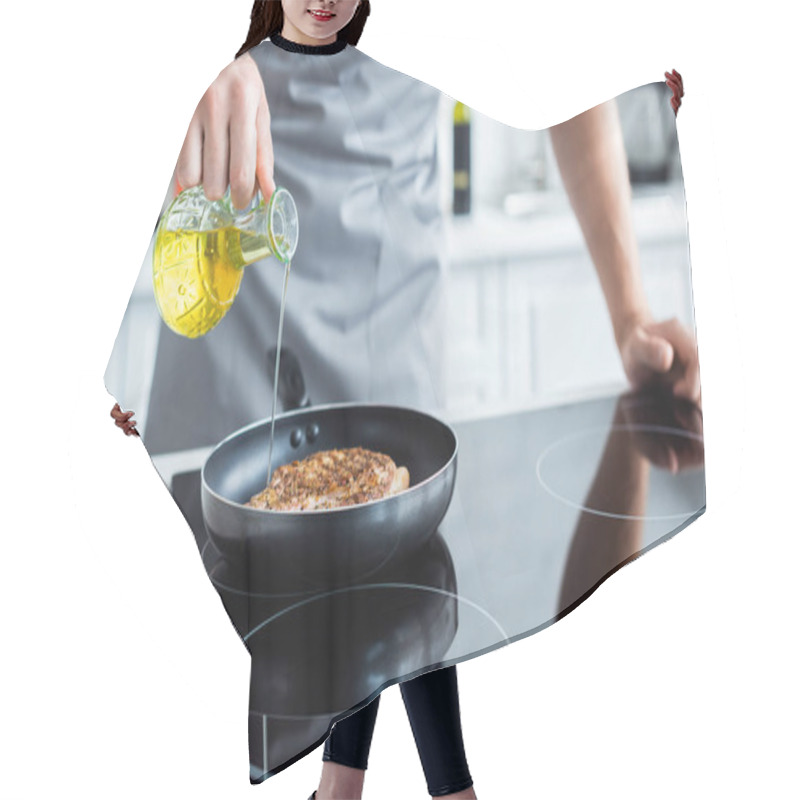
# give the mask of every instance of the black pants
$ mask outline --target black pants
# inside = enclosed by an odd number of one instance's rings
[[[415,679],[399,684],[422,765],[430,796],[446,795],[469,788],[473,784],[467,764],[462,736],[456,672],[455,666],[424,673]],[[380,699],[380,695],[367,706],[336,723],[324,745],[323,761],[330,761],[366,771],[369,752]]]

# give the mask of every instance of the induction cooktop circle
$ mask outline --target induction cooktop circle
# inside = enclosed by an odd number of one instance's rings
[[[274,718],[303,718],[340,713],[382,687],[441,664],[454,656],[450,649],[459,633],[458,651],[472,652],[510,642],[500,622],[479,604],[458,593],[450,580],[443,587],[399,581],[354,586],[332,590],[276,608],[273,604],[262,604],[251,597],[247,618],[248,629],[241,636],[252,657],[250,708]]]
[[[702,456],[703,438],[700,434],[674,427],[649,424],[615,424],[595,427],[574,432],[549,445],[538,458],[536,467],[537,477],[542,487],[557,500],[580,511],[615,519],[666,520],[685,520],[705,506],[705,482]],[[669,463],[672,469],[660,465]]]

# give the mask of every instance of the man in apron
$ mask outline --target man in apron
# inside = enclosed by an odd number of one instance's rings
[[[246,159],[254,169],[231,180],[231,195],[246,203],[257,181],[267,197],[276,184],[290,189],[298,208],[300,236],[290,275],[283,343],[301,370],[308,397],[316,404],[345,401],[382,402],[434,411],[442,409],[442,299],[443,241],[437,179],[436,125],[439,91],[377,63],[340,39],[328,45],[298,45],[275,35],[257,45],[222,72],[216,83],[223,93],[237,80],[261,89],[260,103],[269,98],[269,115],[260,117],[259,153]],[[214,330],[198,340],[185,340],[161,324],[144,437],[150,455],[212,446],[243,425],[269,416],[272,378],[270,351],[274,351],[283,280],[277,262],[270,260],[247,268],[235,307]],[[677,393],[699,400],[699,381],[692,339],[674,320],[655,324],[648,315],[634,254],[624,248],[634,245],[625,187],[607,177],[625,156],[614,137],[614,116],[607,104],[550,130],[564,180],[604,288],[624,366],[633,383],[646,382],[655,375],[668,376]],[[205,112],[200,102],[175,173],[183,186],[196,185],[204,176],[187,165],[197,164],[197,130]],[[474,797],[460,739],[453,667],[450,708],[457,713],[448,721],[462,755],[452,760],[461,777],[448,796]],[[378,701],[341,722],[333,730],[367,726],[359,736],[369,739]],[[230,158],[253,144],[233,138]],[[129,432],[134,428],[130,413],[117,420]],[[439,685],[419,706],[447,693]],[[227,181],[228,165],[214,171]],[[328,742],[324,760],[335,760]]]

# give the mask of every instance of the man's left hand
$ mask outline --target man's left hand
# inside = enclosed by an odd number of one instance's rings
[[[673,93],[670,103],[676,117],[681,103],[681,99],[684,95],[684,92],[682,76],[674,69],[670,72],[665,72],[666,82]]]
[[[684,398],[701,406],[701,393],[697,347],[694,337],[675,317],[658,322],[636,320],[629,325],[619,344],[620,355],[626,375],[635,389],[650,385],[669,387],[675,396]]]

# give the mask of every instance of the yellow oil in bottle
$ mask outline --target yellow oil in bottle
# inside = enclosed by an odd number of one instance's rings
[[[244,266],[272,254],[267,238],[232,227],[200,232],[188,230],[159,230],[154,247],[153,270],[154,293],[162,317],[167,325],[177,333],[190,338],[202,336],[214,327],[231,307],[240,286]]]

